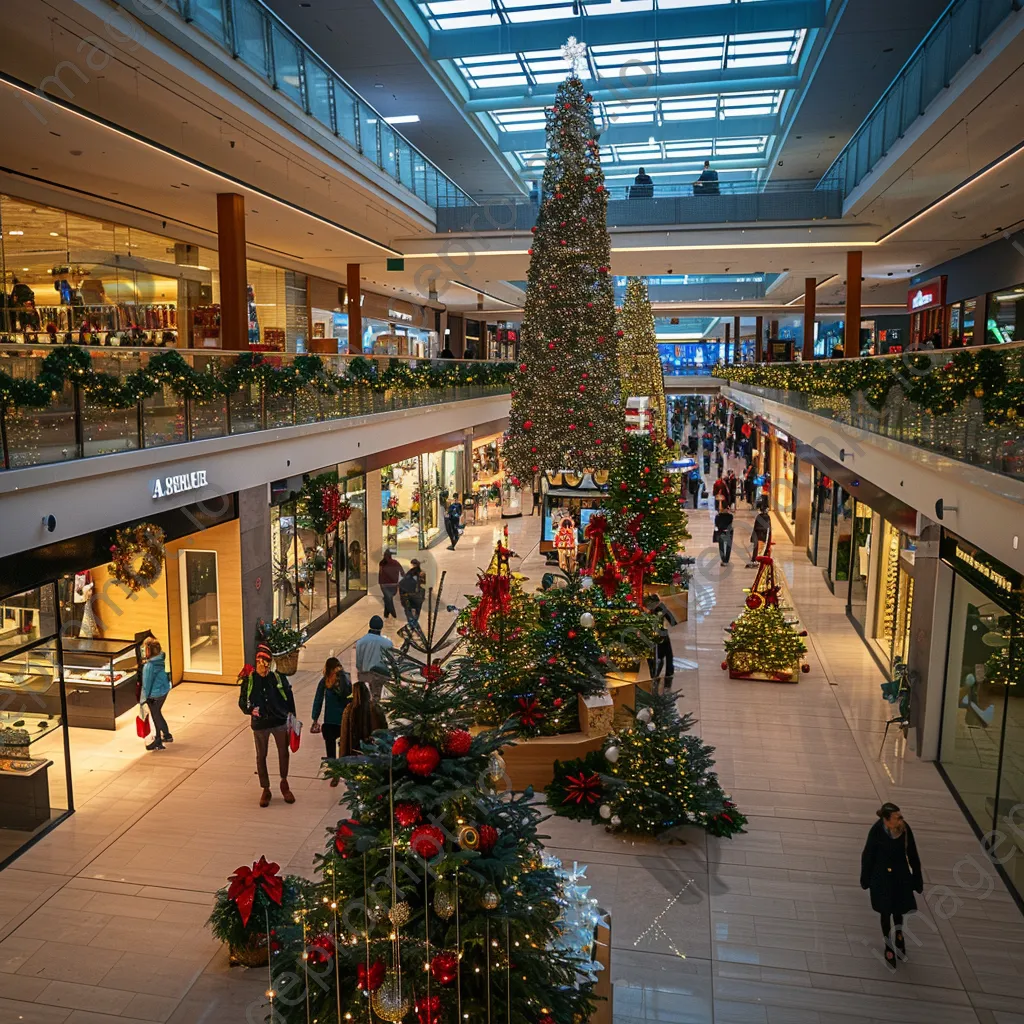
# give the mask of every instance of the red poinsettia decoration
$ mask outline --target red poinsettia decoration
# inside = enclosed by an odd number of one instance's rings
[[[536,726],[545,716],[539,707],[538,702],[535,698],[529,697],[520,697],[517,702],[519,709],[517,713],[519,715],[520,723],[524,728],[531,728]]]
[[[605,596],[609,600],[614,597],[618,590],[621,580],[619,572],[616,566],[613,563],[609,562],[604,565],[602,572],[594,578],[595,583],[601,588]]]
[[[587,773],[581,770],[577,775],[567,775],[565,782],[566,795],[563,799],[563,803],[574,803],[579,806],[589,806],[598,803],[602,795],[602,784],[598,773]]]

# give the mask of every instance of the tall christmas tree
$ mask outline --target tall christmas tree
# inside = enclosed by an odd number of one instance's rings
[[[679,554],[690,535],[687,529],[688,519],[678,492],[667,470],[671,455],[662,435],[655,432],[640,431],[628,435],[622,440],[613,463],[604,505],[610,515],[610,532],[613,545],[628,551],[635,549],[652,556],[648,576],[650,582],[671,583],[679,568]]]
[[[607,738],[602,755],[591,755],[579,761],[556,762],[554,778],[546,791],[550,807],[556,813],[606,824],[611,830],[638,835],[656,836],[685,825],[698,825],[714,835],[729,836],[744,830],[745,818],[726,795],[713,768],[713,749],[688,731],[693,725],[692,715],[680,716],[676,705],[679,695],[669,692],[648,693],[638,688],[636,692],[637,709],[630,728]]]
[[[295,911],[295,927],[279,934],[280,949],[273,958],[272,1019],[289,1024],[408,1021],[423,1024],[487,1020],[547,1024],[587,1020],[593,1008],[590,942],[597,915],[593,906],[581,906],[579,880],[543,863],[531,793],[498,795],[505,769],[498,749],[511,742],[507,731],[490,731],[472,736],[460,687],[434,655],[446,645],[452,627],[435,643],[436,607],[421,638],[422,660],[408,648],[394,662],[387,712],[394,726],[363,743],[363,755],[330,762],[328,772],[345,779],[347,817],[329,830],[325,851],[317,860],[318,878]]]
[[[548,157],[543,176],[542,197],[532,248],[520,342],[521,359],[513,385],[509,426],[504,447],[505,460],[515,478],[527,479],[539,470],[607,468],[623,422],[617,359],[613,286],[610,274],[610,242],[606,225],[607,199],[589,94],[575,73],[557,89],[555,105],[546,113]]]
[[[663,370],[658,352],[654,317],[651,308],[646,279],[639,277],[628,277],[624,302],[619,315],[619,330],[618,349],[623,401],[633,397],[645,397],[649,399],[653,428],[663,437],[667,431],[666,406]]]

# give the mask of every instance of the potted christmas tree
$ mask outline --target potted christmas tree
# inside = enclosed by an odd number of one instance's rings
[[[807,671],[809,667],[801,661],[807,650],[805,642],[787,621],[781,609],[776,605],[762,604],[752,608],[748,607],[730,627],[730,632],[725,642],[727,656],[721,667],[729,671],[730,678],[782,682],[798,682],[800,670]]]

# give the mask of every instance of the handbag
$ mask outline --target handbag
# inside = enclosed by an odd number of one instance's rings
[[[322,731],[322,727],[319,721],[314,721],[311,726],[310,731],[313,734],[320,734]]]
[[[151,724],[148,706],[140,702],[139,709],[136,719],[137,734],[139,738],[145,739],[151,734]]]
[[[720,538],[720,532],[718,529],[714,529],[712,539],[713,543],[717,543]]]
[[[287,722],[289,737],[289,746],[292,753],[297,753],[300,747],[302,723],[293,714],[289,714]]]

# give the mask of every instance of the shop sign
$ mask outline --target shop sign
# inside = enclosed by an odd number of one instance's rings
[[[984,593],[1006,602],[1019,602],[1024,577],[971,544],[944,530],[941,542],[941,559]]]
[[[388,318],[392,320],[407,322],[413,322],[413,315],[410,313],[398,310],[392,308],[388,308]]]
[[[201,489],[208,485],[206,469],[154,479],[151,486],[151,496],[155,500]]]
[[[908,312],[913,313],[945,305],[946,279],[944,275],[930,280],[910,289],[908,293],[907,306]]]

